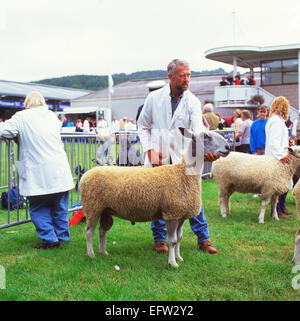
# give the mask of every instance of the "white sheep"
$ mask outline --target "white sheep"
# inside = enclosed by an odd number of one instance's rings
[[[169,238],[169,254],[168,263],[172,266],[177,267],[176,259],[183,260],[180,254],[180,242],[182,235],[183,224],[185,220],[199,214],[202,205],[201,194],[201,172],[191,175],[190,170],[195,168],[197,162],[203,164],[203,155],[210,152],[225,156],[229,153],[229,146],[222,136],[213,132],[208,132],[195,135],[184,129],[184,135],[188,141],[184,156],[180,163],[151,168],[137,167],[95,167],[84,174],[80,182],[80,189],[82,196],[82,202],[87,224],[86,229],[87,252],[90,257],[94,257],[92,242],[95,227],[100,218],[99,235],[99,253],[108,254],[106,250],[106,233],[111,227],[113,223],[112,215],[133,222],[142,222],[165,219]],[[204,148],[203,145],[203,135],[204,137]]]
[[[245,193],[251,193],[260,194],[261,198],[261,209],[259,217],[259,223],[264,223],[264,216],[266,207],[271,199],[272,211],[272,217],[278,221],[278,216],[276,206],[278,200],[278,196],[288,191],[292,176],[300,162],[300,146],[295,146],[288,149],[291,159],[289,163],[285,164],[271,156],[259,156],[236,152],[232,152],[228,157],[220,159],[213,163],[211,175],[215,180],[219,188],[219,199],[221,214],[225,219],[230,210],[230,197],[234,192]]]
[[[295,240],[294,256],[293,259],[294,264],[299,265],[300,265],[300,227],[296,233]],[[297,183],[294,187],[293,192],[294,197],[295,195],[296,202],[296,206],[299,218],[300,218],[300,181],[299,179]]]

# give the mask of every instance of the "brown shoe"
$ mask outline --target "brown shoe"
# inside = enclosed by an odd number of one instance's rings
[[[279,212],[278,215],[279,218],[287,218],[290,216],[285,215],[284,212]]]
[[[288,215],[292,215],[292,212],[290,212],[286,209],[282,211],[283,214]]]
[[[168,250],[167,243],[164,241],[157,241],[156,243],[155,241],[154,250],[158,253],[168,253],[169,249]]]
[[[200,250],[206,252],[208,252],[210,254],[216,254],[219,252],[211,245],[213,244],[209,241],[206,241],[198,244]]]

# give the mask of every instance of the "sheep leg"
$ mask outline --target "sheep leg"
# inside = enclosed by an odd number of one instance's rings
[[[229,213],[230,209],[229,208],[229,201],[231,194],[230,194],[226,192],[221,192],[220,190],[219,196],[219,200],[221,213],[222,217],[226,218],[228,213]]]
[[[168,264],[169,264],[173,267],[178,267],[175,256],[175,248],[177,244],[177,236],[178,220],[167,220],[166,223],[168,236],[169,242],[169,253]]]
[[[300,265],[300,228],[299,228],[296,234],[295,243],[294,254],[293,259],[293,263],[296,265]]]
[[[266,208],[270,201],[270,197],[266,199],[262,199],[261,204],[261,209],[259,217],[259,223],[264,223],[264,216]]]
[[[181,261],[184,261],[180,254],[180,243],[182,238],[183,232],[183,225],[185,220],[183,219],[178,221],[180,222],[179,223],[177,229],[177,243],[175,249],[175,258]]]
[[[106,255],[108,255],[108,253],[106,250],[106,232],[111,228],[113,224],[113,220],[112,215],[108,212],[110,211],[104,211],[101,216],[100,220],[99,229],[99,253]]]
[[[93,237],[95,228],[97,224],[97,220],[89,221],[87,219],[86,233],[87,249],[87,253],[90,258],[94,258],[95,256],[93,248]]]
[[[274,194],[271,199],[271,210],[272,218],[276,219],[274,220],[279,220],[277,210],[278,196],[274,196]]]

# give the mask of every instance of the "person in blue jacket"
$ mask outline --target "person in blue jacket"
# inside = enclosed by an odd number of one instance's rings
[[[252,154],[259,155],[264,155],[265,151],[266,139],[265,129],[267,121],[268,110],[266,105],[261,105],[258,109],[258,119],[253,122],[250,129],[250,149]]]

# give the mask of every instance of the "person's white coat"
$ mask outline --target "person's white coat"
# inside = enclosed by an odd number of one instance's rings
[[[286,148],[290,147],[289,146],[289,139],[288,128],[286,127],[284,119],[280,116],[274,113],[268,120],[265,128],[266,136],[266,140],[265,155],[269,155],[274,157],[279,160],[285,157],[287,154]]]
[[[163,164],[168,163],[170,155],[173,163],[179,162],[182,158],[183,150],[181,149],[182,145],[182,137],[177,128],[184,128],[192,130],[196,132],[205,131],[207,130],[203,124],[201,106],[199,99],[188,90],[183,92],[183,96],[172,118],[172,112],[170,90],[170,86],[168,85],[160,89],[152,92],[147,97],[138,121],[138,132],[145,156],[144,166],[147,167],[153,167],[152,166],[149,160],[147,151],[153,149],[158,152],[162,152],[166,157],[162,160]]]
[[[86,133],[90,133],[90,125],[88,120],[86,119],[83,124],[83,132]]]
[[[19,182],[20,194],[24,196],[33,196],[64,192],[74,188],[74,184],[67,157],[63,147],[60,135],[60,125],[59,121],[54,113],[43,106],[38,106],[18,112],[12,116],[12,118],[6,121],[0,129],[0,138],[11,138],[18,137],[20,146],[20,159],[17,163],[17,167],[19,178]]]

